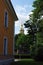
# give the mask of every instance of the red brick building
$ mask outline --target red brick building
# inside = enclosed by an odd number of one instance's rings
[[[14,9],[10,0],[0,0],[0,57],[2,55],[6,56],[7,55],[13,55],[14,51],[14,45],[13,41],[14,35],[14,21],[18,20],[17,16]]]

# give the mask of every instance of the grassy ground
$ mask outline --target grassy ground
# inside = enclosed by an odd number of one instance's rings
[[[43,65],[43,62],[37,62],[32,59],[22,59],[19,61],[11,63],[11,65]]]

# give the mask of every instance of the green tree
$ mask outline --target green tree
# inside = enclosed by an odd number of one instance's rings
[[[16,43],[17,49],[25,51],[27,50],[28,52],[30,47],[29,42],[29,36],[27,35],[21,34],[20,37],[19,35]]]
[[[30,40],[29,40],[30,47],[32,45],[32,50],[34,50],[36,52],[37,51],[36,48],[37,48],[37,46],[39,43],[43,43],[43,19],[42,18],[43,17],[43,0],[36,0],[33,2],[33,7],[35,8],[32,10],[32,14],[30,14],[30,19],[25,22],[25,24],[24,23],[25,26],[28,29],[29,38]],[[35,48],[35,49],[34,48]],[[35,50],[36,50],[36,51]],[[36,53],[35,54],[36,54]]]
[[[43,43],[43,0],[35,0],[33,3],[33,8],[34,6],[33,13],[33,23],[34,21],[37,27],[37,29],[39,29],[37,33],[37,44]]]
[[[38,45],[41,44],[43,44],[43,0],[35,0],[33,3],[33,5],[34,9],[32,10],[33,14],[32,13],[33,17],[32,15],[33,22],[36,26],[36,30],[37,28],[36,33],[36,40],[35,49],[36,47],[35,51],[36,53],[34,54],[37,54]]]
[[[15,46],[14,44],[15,50],[17,50],[17,44],[16,44],[18,37],[22,34],[16,34],[14,38]]]
[[[33,44],[35,40],[33,40],[37,37],[35,36],[37,29],[35,23],[33,21],[33,14],[31,14],[30,17],[31,18],[24,23],[26,29],[27,27],[28,30],[28,34],[30,38],[29,37],[30,41],[30,45],[31,43],[33,46]]]

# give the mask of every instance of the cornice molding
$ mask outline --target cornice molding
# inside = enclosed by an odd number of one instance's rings
[[[18,18],[14,9],[12,4],[10,0],[5,0],[7,4],[12,12],[13,15],[15,19],[15,21],[19,19]]]

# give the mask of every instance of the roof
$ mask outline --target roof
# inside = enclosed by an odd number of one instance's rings
[[[10,8],[15,19],[16,22],[18,20],[18,18],[15,11],[11,2],[11,0],[5,0],[6,2],[9,6],[9,8]]]

